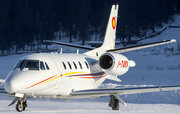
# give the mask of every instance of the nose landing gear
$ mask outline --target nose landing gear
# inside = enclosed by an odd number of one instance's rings
[[[20,112],[24,111],[27,106],[27,101],[24,102],[20,100],[19,99],[16,105],[16,109],[19,113]]]
[[[18,97],[14,97],[16,98],[7,106],[9,106],[13,105],[16,101],[18,101],[16,105],[16,109],[19,113],[20,112],[24,111],[27,106],[27,97],[25,94],[22,98]]]

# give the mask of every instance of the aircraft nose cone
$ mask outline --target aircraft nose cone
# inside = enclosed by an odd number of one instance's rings
[[[12,80],[10,81],[5,81],[5,87],[4,85],[5,90],[9,93],[13,93],[18,92],[19,87],[18,83]]]

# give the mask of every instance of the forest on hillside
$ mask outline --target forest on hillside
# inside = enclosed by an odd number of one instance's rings
[[[69,38],[69,42],[72,42],[72,38],[82,41],[82,45],[84,45],[86,40],[90,40],[91,36],[95,34],[96,39],[100,37],[103,38],[105,32],[110,11],[112,5],[118,3],[119,5],[119,17],[117,25],[117,37],[121,42],[125,42],[125,38],[127,42],[131,42],[131,37],[134,36],[141,37],[146,35],[147,30],[152,30],[150,31],[155,32],[155,26],[161,27],[163,23],[167,23],[168,20],[172,20],[173,15],[180,13],[180,0],[0,0],[0,49],[3,55],[4,51],[6,51],[10,53],[12,49],[16,50],[16,51],[25,49],[25,46],[30,46],[32,51],[36,43],[39,47],[42,43],[42,41],[47,39],[52,40],[58,36],[59,39],[61,39],[62,34]]]

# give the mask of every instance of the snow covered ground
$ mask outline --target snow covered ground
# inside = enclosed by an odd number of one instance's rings
[[[129,106],[125,107],[121,105],[120,110],[116,110],[116,111],[110,109],[112,108],[108,107],[107,108],[107,103],[103,102],[67,102],[49,101],[30,101],[29,99],[28,103],[28,107],[25,109],[27,110],[22,113],[25,114],[33,114],[31,113],[40,114],[76,114],[74,113],[79,114],[179,114],[180,112],[180,107],[179,105],[171,104],[134,104],[130,103],[126,104]],[[0,110],[1,114],[17,114],[20,112],[16,112],[13,106],[9,107],[6,106],[1,104],[6,104],[9,102],[5,100],[1,100]]]
[[[120,97],[127,103],[127,107],[120,105],[120,110],[116,111],[113,111],[108,107],[109,97],[98,98],[94,99],[81,99],[69,101],[65,101],[52,99],[28,99],[28,107],[24,113],[56,113],[88,113],[86,114],[93,113],[103,114],[110,113],[114,113],[112,114],[120,113],[124,114],[128,113],[139,114],[143,113],[150,114],[160,114],[158,113],[169,114],[171,113],[176,114],[180,114],[180,90],[171,90],[173,91],[168,91],[145,93],[140,94],[124,95]],[[177,50],[178,49],[177,42],[172,44],[166,45],[153,48],[149,48],[144,50],[122,53],[126,56],[131,60],[134,60],[136,63],[136,67],[130,68],[128,72],[124,75],[119,77],[123,82],[115,82],[110,80],[106,80],[101,86],[101,88],[105,88],[122,87],[126,86],[127,87],[145,86],[162,85],[173,85],[180,84],[180,55]],[[2,88],[6,76],[16,63],[18,59],[31,53],[26,53],[24,54],[4,56],[0,57],[0,87]],[[141,43],[148,43],[152,42],[161,41],[165,39],[176,39],[180,42],[180,28],[169,28],[161,34],[153,38],[141,41]],[[8,114],[16,113],[14,106],[7,107],[8,105],[13,99],[4,94],[0,94],[0,113],[3,114],[3,113]],[[166,48],[170,46],[173,47],[175,51],[171,52],[171,51],[164,52],[165,47]],[[65,48],[62,52],[75,52],[75,49],[69,48]]]

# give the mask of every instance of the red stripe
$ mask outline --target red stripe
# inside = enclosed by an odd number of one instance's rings
[[[79,78],[84,78],[93,79],[102,78],[106,76],[107,74],[104,75],[99,77],[81,77]]]
[[[53,76],[44,80],[37,83],[33,85],[26,88],[27,89],[28,89],[35,86],[48,80],[55,77],[57,75]]]
[[[102,75],[106,73],[103,72],[98,72],[100,73],[87,74],[81,74],[66,76],[69,77],[82,76],[89,76]]]

